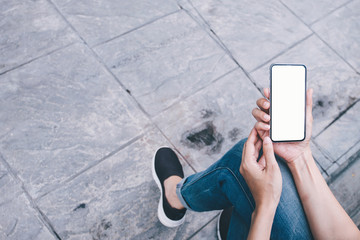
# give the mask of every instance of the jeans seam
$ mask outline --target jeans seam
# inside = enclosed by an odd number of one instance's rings
[[[188,185],[189,186],[193,185],[194,184],[198,181],[205,176],[209,175],[210,174],[211,174],[217,170],[225,169],[229,171],[231,174],[236,180],[238,184],[244,193],[246,197],[248,200],[248,201],[253,209],[254,211],[254,207],[249,197],[241,183],[234,173],[230,168],[226,167],[218,167],[214,169],[197,179],[193,182]],[[183,196],[184,200],[186,199]],[[186,185],[185,187],[187,187]]]
[[[248,200],[248,201],[253,209],[254,211],[254,207],[249,197],[244,188],[239,180],[236,176],[234,172],[229,168],[228,167],[224,167],[222,168],[229,170],[227,171],[231,171],[230,172],[236,180],[243,191],[245,195]]]

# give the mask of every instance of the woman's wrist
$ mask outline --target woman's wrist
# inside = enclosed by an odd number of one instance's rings
[[[323,179],[317,167],[310,148],[308,148],[294,161],[287,164],[291,172],[297,187],[301,201],[304,205],[304,202],[308,201],[310,197],[316,195],[315,191],[317,183],[319,182],[319,179]],[[312,186],[312,191],[309,191],[309,186]]]
[[[272,225],[276,210],[277,209],[272,207],[268,207],[264,206],[257,206],[254,211],[252,215],[251,222],[251,226],[250,231],[248,237],[250,240],[254,239],[258,240],[259,239],[269,239],[270,237]]]
[[[300,169],[304,167],[308,162],[313,160],[312,153],[310,147],[307,147],[299,156],[290,162],[287,162],[289,168],[292,172]]]
[[[253,217],[258,216],[260,216],[269,219],[273,219],[275,214],[278,203],[277,204],[273,203],[275,204],[263,204],[255,207],[255,209],[253,213]]]

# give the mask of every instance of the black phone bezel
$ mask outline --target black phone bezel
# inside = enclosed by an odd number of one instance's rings
[[[306,107],[307,99],[306,101],[307,83],[307,67],[303,64],[290,64],[276,63],[270,65],[270,112],[269,110],[270,114],[270,139],[274,142],[300,142],[305,140],[306,136]],[[305,97],[304,118],[304,135],[303,139],[297,140],[273,140],[272,135],[272,68],[275,66],[303,66],[305,69]]]

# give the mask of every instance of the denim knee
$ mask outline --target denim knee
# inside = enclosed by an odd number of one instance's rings
[[[236,143],[230,150],[226,152],[224,156],[216,163],[217,166],[221,166],[229,168],[234,172],[239,171],[240,166],[242,159],[242,154],[245,142],[247,141],[247,138],[245,138]]]

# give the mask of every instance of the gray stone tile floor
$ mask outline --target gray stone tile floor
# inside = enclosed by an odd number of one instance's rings
[[[203,213],[190,212],[184,225],[171,229],[162,226],[156,215],[159,192],[150,172],[152,156],[158,147],[165,145],[175,148],[187,175],[201,171],[218,159],[239,140],[246,137],[255,121],[251,118],[251,111],[261,94],[261,89],[269,85],[269,64],[274,63],[305,63],[308,69],[308,86],[314,88],[314,128],[311,146],[318,166],[337,198],[359,227],[360,219],[360,0],[313,1],[273,0],[268,1],[232,0],[153,0],[120,1],[110,0],[40,0],[34,1],[2,0],[0,7],[0,239],[216,239],[216,224],[218,211]]]

